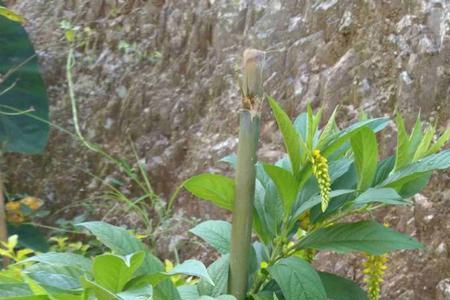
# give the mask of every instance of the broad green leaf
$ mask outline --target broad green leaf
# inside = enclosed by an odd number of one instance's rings
[[[144,286],[138,287],[132,289],[126,290],[117,294],[118,298],[122,300],[152,300],[153,296],[153,290],[152,286],[148,285]]]
[[[49,246],[46,237],[34,226],[30,224],[22,224],[18,225],[8,224],[8,233],[11,235],[19,235],[19,246],[32,249],[38,252],[46,252],[49,250]]]
[[[37,263],[25,269],[26,274],[30,278],[36,283],[45,289],[51,288],[56,289],[60,291],[78,291],[81,287],[80,278],[85,272],[79,268],[75,267],[61,266],[45,264],[41,263]]]
[[[327,296],[319,276],[312,266],[302,259],[295,257],[290,257],[282,259],[272,266],[268,268],[269,273],[275,280],[280,287],[286,300],[327,300]]]
[[[31,295],[29,296],[16,296],[1,298],[0,299],[5,300],[50,300],[50,298],[48,296],[44,295]]]
[[[124,256],[132,254],[140,251],[144,251],[145,257],[141,267],[138,269],[139,274],[155,274],[164,271],[164,266],[159,260],[159,259],[152,255],[144,244],[135,237],[122,228],[102,222],[95,221],[91,222],[86,222],[77,225],[87,229],[101,242],[116,254]]]
[[[329,172],[330,178],[332,183],[338,179],[346,173],[352,165],[353,161],[352,159],[348,159],[344,158],[345,159],[341,159],[329,161]]]
[[[306,112],[302,112],[304,113],[300,113],[294,121],[293,125],[295,129],[299,135],[302,140],[305,141],[307,137],[308,123],[308,116]]]
[[[222,162],[227,163],[234,168],[236,167],[237,161],[237,157],[235,153],[233,153],[231,154],[226,156],[220,159],[219,162]]]
[[[52,300],[85,300],[85,295],[82,294],[84,293],[79,294],[61,293],[49,293],[49,299]]]
[[[394,167],[395,161],[395,156],[391,156],[379,162],[374,180],[373,185],[377,185],[379,184],[387,178]]]
[[[318,272],[319,275],[327,294],[329,300],[369,300],[369,299],[365,291],[352,281],[348,279],[330,273],[322,272]]]
[[[186,189],[197,197],[204,200],[210,201],[220,207],[227,209],[231,211],[233,208],[235,188],[235,184],[233,180],[225,176],[214,174],[207,173],[195,176],[190,178],[184,182],[184,186]]]
[[[408,198],[413,196],[423,190],[428,184],[431,178],[432,174],[432,172],[431,171],[421,175],[421,176],[402,184],[400,188],[398,188],[398,194],[399,194],[404,198]]]
[[[200,278],[204,280],[208,283],[214,286],[214,282],[211,278],[206,268],[203,263],[197,260],[190,259],[192,260],[187,260],[183,262],[183,263],[176,266],[170,271],[169,270],[168,274],[173,275],[180,274],[199,277]]]
[[[322,200],[320,195],[315,195],[303,203],[295,212],[293,216],[293,220],[297,218],[306,211],[311,208],[321,203],[321,199]],[[350,190],[335,190],[330,192],[330,204],[333,200],[333,198],[348,194],[354,193],[356,191],[354,190],[348,189]]]
[[[186,284],[178,287],[178,291],[182,300],[198,300],[199,296],[200,297],[197,286],[195,285]]]
[[[122,291],[126,284],[132,277],[134,273],[144,260],[144,252],[138,252],[124,257],[112,254],[105,254],[95,257],[93,264],[93,273],[95,282],[110,291],[116,293]]]
[[[196,300],[236,300],[236,298],[234,296],[230,295],[222,295],[215,298],[208,296],[202,296]]]
[[[274,165],[264,164],[264,169],[276,185],[278,192],[283,203],[284,211],[285,215],[289,215],[291,211],[294,202],[297,196],[298,190],[298,183],[294,176],[290,172],[283,169]]]
[[[156,286],[153,291],[153,300],[165,300],[169,299],[176,300],[181,300],[181,298],[175,286],[170,279],[168,279],[163,281]]]
[[[440,152],[423,158],[406,166],[402,169],[398,170],[393,173],[378,186],[399,188],[404,184],[411,181],[428,174],[431,171],[439,169],[446,169],[450,167],[450,150],[445,150]]]
[[[327,250],[345,253],[355,251],[366,252],[373,255],[381,255],[391,251],[403,249],[419,249],[424,247],[417,240],[409,236],[402,234],[373,221],[361,221],[354,223],[343,223],[320,229],[306,236],[300,243],[300,247],[306,249],[311,248],[321,250]]]
[[[19,296],[26,296],[33,295],[33,293],[28,284],[22,283],[0,283],[0,298],[3,299],[8,299],[8,297]]]
[[[20,152],[32,154],[41,153],[47,143],[49,128],[48,122],[49,116],[48,100],[45,85],[40,74],[37,56],[25,30],[21,24],[16,22],[23,20],[20,16],[6,10],[3,6],[0,10],[6,18],[0,16],[0,73],[3,78],[0,82],[0,143],[6,152]],[[28,113],[17,113],[27,111]]]
[[[47,252],[49,253],[44,253],[33,256],[20,262],[21,263],[34,262],[38,262],[51,265],[62,266],[70,266],[77,267],[87,272],[91,271],[92,264],[91,260],[81,255],[76,254],[67,252],[63,253],[57,252]]]
[[[371,129],[367,128],[363,128],[351,137],[351,144],[355,159],[355,165],[358,177],[358,190],[362,191],[370,187],[374,179],[376,172],[377,168],[378,154],[378,147],[377,140],[375,134]]]
[[[231,224],[225,221],[217,220],[209,220],[211,221],[206,221],[196,226],[190,230],[190,232],[201,238],[218,251],[222,254],[230,253],[231,235]]]
[[[360,121],[348,127],[337,134],[334,138],[330,139],[330,142],[324,147],[323,156],[328,157],[341,147],[345,143],[356,133],[363,128],[367,127],[371,129],[375,133],[385,128],[389,122],[389,118],[382,117],[384,118],[378,118]]]
[[[401,205],[412,204],[407,200],[403,199],[394,189],[390,188],[370,188],[364,192],[356,198],[353,202],[354,205],[362,205],[375,202],[380,203],[392,205]]]
[[[82,279],[81,280],[84,288],[93,290],[97,299],[98,300],[120,300],[114,293],[103,287],[97,283],[91,280],[86,277],[82,277]]]
[[[305,155],[305,149],[302,149],[301,144],[300,136],[295,129],[288,116],[283,110],[280,106],[273,98],[269,97],[269,104],[271,108],[281,133],[283,137],[285,147],[290,159],[293,174],[296,176],[300,169],[302,162],[301,155]]]
[[[254,218],[255,222],[255,230],[257,230],[258,235],[262,241],[269,242],[277,233],[283,217],[283,205],[276,187],[274,183],[265,171],[262,163],[257,163],[257,178],[255,185],[255,199],[254,203],[255,211]],[[262,228],[256,228],[258,225]],[[260,224],[256,223],[260,221]]]
[[[203,280],[199,283],[198,287],[200,295],[209,295],[215,297],[226,293],[228,285],[229,267],[229,254],[222,256],[208,267],[208,271],[215,285],[214,286],[207,282],[208,281]]]

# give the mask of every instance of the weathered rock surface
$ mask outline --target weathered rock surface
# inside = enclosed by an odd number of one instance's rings
[[[217,159],[233,151],[236,145],[236,113],[240,102],[235,76],[244,47],[255,47],[266,51],[266,90],[281,102],[291,116],[296,116],[310,100],[315,107],[324,106],[328,115],[338,103],[342,108],[339,118],[344,122],[356,119],[358,108],[362,108],[372,116],[391,115],[397,109],[404,112],[410,124],[421,111],[423,117],[444,127],[450,122],[450,0],[367,0],[361,1],[339,0],[243,0],[239,1],[217,0],[131,0],[63,1],[19,0],[8,2],[29,20],[27,28],[36,46],[49,89],[53,122],[70,129],[71,119],[64,69],[68,45],[59,24],[63,20],[71,21],[83,31],[82,45],[77,48],[77,63],[74,70],[82,129],[86,135],[112,153],[133,160],[128,137],[136,143],[140,159],[145,161],[157,192],[167,196],[180,181],[197,172],[219,168]],[[415,207],[388,211],[383,214],[397,228],[415,235],[428,246],[425,251],[393,254],[383,299],[434,299],[437,283],[450,276],[448,253],[450,226],[448,219],[448,175],[441,175],[435,181],[434,187],[425,193],[426,201],[417,199]],[[54,205],[81,204],[90,195],[98,190],[98,186],[82,169],[103,177],[116,175],[114,169],[66,135],[54,130],[46,153],[41,157],[25,160],[21,157],[9,156],[10,186],[14,191],[40,195]],[[266,106],[263,115],[264,123],[260,159],[274,159],[280,154],[280,138]],[[176,205],[189,214],[201,217],[221,216],[209,206],[196,202],[183,194]],[[323,265],[349,275],[347,267],[331,261]],[[387,152],[391,151],[396,139],[386,136]]]

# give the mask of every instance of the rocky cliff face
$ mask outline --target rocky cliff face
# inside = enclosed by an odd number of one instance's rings
[[[340,117],[343,123],[354,120],[360,107],[371,116],[392,115],[395,110],[404,111],[410,124],[421,111],[422,117],[445,127],[450,123],[450,0],[285,0],[197,0],[99,0],[95,1],[73,0],[68,1],[19,0],[8,2],[29,20],[27,27],[37,49],[49,91],[53,121],[66,127],[71,126],[64,67],[68,46],[59,22],[66,20],[78,26],[82,42],[77,52],[77,63],[74,69],[83,132],[112,153],[132,158],[128,136],[136,143],[140,157],[145,160],[157,192],[168,195],[180,181],[197,172],[217,168],[217,159],[233,151],[236,145],[236,113],[240,102],[236,79],[243,49],[250,47],[266,50],[266,91],[280,101],[291,116],[296,116],[310,100],[315,107],[324,106],[327,116],[337,104],[342,106]],[[396,227],[420,236],[429,248],[421,253],[395,255],[386,286],[385,299],[434,299],[436,283],[450,275],[447,248],[450,223],[445,216],[448,198],[448,176],[441,175],[432,191],[413,208],[383,213]],[[42,158],[25,159],[9,156],[11,188],[39,195],[53,203],[80,203],[99,186],[79,169],[88,170],[100,176],[114,176],[114,170],[61,132],[54,131],[47,152]],[[264,125],[262,132],[261,159],[274,159],[280,155],[280,139],[266,106],[263,113]],[[190,214],[199,216],[214,215],[214,211],[182,195],[178,205]],[[349,266],[330,256],[329,264],[323,265],[351,276]],[[396,141],[387,135],[388,152]]]

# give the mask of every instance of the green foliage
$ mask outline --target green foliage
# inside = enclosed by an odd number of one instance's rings
[[[26,32],[19,22],[24,19],[0,6],[0,50],[0,100],[0,136],[1,150],[9,152],[20,152],[34,154],[42,152],[47,142],[49,127],[47,123],[39,121],[37,118],[48,121],[49,114],[48,101],[45,86],[40,74],[36,54]]]
[[[250,287],[248,294],[254,300],[334,299],[343,300],[369,299],[367,293],[351,280],[327,273],[317,272],[310,264],[318,250],[333,251],[340,253],[358,252],[381,257],[392,251],[407,249],[420,249],[424,246],[414,238],[386,227],[373,220],[363,220],[346,223],[341,220],[351,215],[361,215],[381,207],[391,205],[408,205],[412,203],[406,198],[415,194],[425,187],[433,171],[450,168],[450,150],[439,151],[450,136],[450,130],[446,130],[433,144],[436,128],[429,126],[426,130],[420,120],[416,122],[411,134],[407,134],[401,117],[397,115],[398,141],[395,155],[379,161],[377,133],[384,129],[389,122],[388,118],[365,119],[340,130],[335,121],[337,110],[335,110],[323,129],[319,128],[321,112],[314,114],[310,107],[292,123],[275,99],[269,98],[269,103],[283,138],[287,154],[274,164],[257,162],[253,222],[254,230],[259,239],[253,248],[255,255],[249,262],[252,271],[249,277]],[[234,200],[234,187],[231,179],[217,175],[213,175],[217,180],[211,180],[210,173],[196,176],[186,181],[185,187],[200,199],[211,201],[221,207],[231,208]],[[194,228],[191,232],[197,235],[223,255],[229,253],[231,228],[229,223],[218,221],[207,221]],[[222,286],[226,286],[227,265],[224,256],[207,268],[213,280],[217,278],[213,274],[222,274]],[[323,178],[327,178],[331,187],[328,197],[329,205],[324,207],[321,193],[326,192]],[[225,288],[213,291],[213,286],[208,289],[200,289],[204,294],[215,297],[226,292]],[[236,156],[230,155],[220,160],[236,168]],[[194,188],[186,183],[195,183]],[[317,167],[317,159],[322,165]],[[186,292],[191,289],[182,288]]]
[[[297,247],[301,248],[323,250],[330,250],[343,253],[357,251],[369,253],[375,255],[383,254],[394,250],[407,249],[419,249],[423,246],[414,239],[406,235],[401,234],[378,223],[371,221],[362,221],[353,223],[342,223],[319,229],[303,238]]]
[[[280,287],[286,299],[291,299],[306,300],[310,299],[327,300],[327,296],[319,276],[310,264],[300,258],[294,257],[287,257],[289,258],[284,258],[275,263],[272,267],[268,268],[270,274]]]
[[[218,220],[214,221],[210,220],[202,223],[191,229],[190,232],[201,238],[214,248],[221,254],[226,254],[230,252],[231,236],[231,224],[227,222]]]
[[[408,197],[420,191],[427,183],[433,171],[450,167],[450,150],[439,151],[449,137],[447,131],[433,143],[434,128],[423,130],[420,121],[416,122],[412,134],[400,133],[396,155],[379,161],[376,133],[386,126],[388,118],[362,120],[341,131],[335,123],[335,111],[323,130],[318,129],[322,113],[314,114],[311,108],[292,123],[276,102],[271,98],[270,103],[284,139],[287,155],[274,164],[256,162],[255,197],[253,215],[254,230],[258,239],[252,245],[248,263],[249,275],[248,300],[287,300],[308,299],[365,300],[379,296],[386,254],[392,251],[424,248],[417,240],[378,223],[372,219],[349,222],[347,217],[353,215],[370,216],[369,212],[388,205],[410,205]],[[0,299],[98,300],[237,300],[229,294],[230,256],[232,224],[219,220],[208,220],[189,230],[219,252],[219,258],[207,267],[202,262],[190,259],[174,266],[167,260],[165,264],[152,254],[144,243],[126,229],[101,222],[88,222],[77,224],[79,228],[94,236],[108,251],[92,257],[85,257],[86,251],[71,252],[64,237],[55,240],[61,252],[40,253],[30,257],[32,251],[19,248],[27,245],[15,237],[3,245],[1,253],[17,262],[0,271]],[[318,251],[332,251],[340,253],[361,252],[374,259],[376,268],[366,264],[366,280],[368,293],[350,280],[336,275],[317,271],[312,264]],[[215,174],[201,174],[187,180],[182,184],[193,195],[232,211],[236,189],[233,179]],[[319,175],[326,170],[330,188],[328,206],[323,209]],[[314,169],[314,160],[320,156],[323,167]],[[222,160],[235,166],[235,156],[229,156]]]
[[[200,198],[210,201],[220,207],[227,209],[231,211],[233,209],[234,195],[234,181],[231,179],[224,176],[213,174],[203,174],[196,176],[192,177],[184,182],[184,187],[193,194]]]

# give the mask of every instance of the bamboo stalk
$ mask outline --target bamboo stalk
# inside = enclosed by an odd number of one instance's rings
[[[237,154],[237,163],[235,181],[235,200],[233,209],[231,250],[230,257],[229,293],[236,297],[239,300],[244,300],[247,294],[249,273],[252,225],[252,219],[253,205],[255,190],[256,170],[255,165],[257,160],[256,153],[259,135],[260,119],[257,109],[258,105],[262,98],[261,61],[261,52],[253,49],[249,49],[244,52],[244,64],[243,71],[244,75],[242,88],[243,98],[243,108],[239,114],[240,123],[239,134],[239,142]]]

